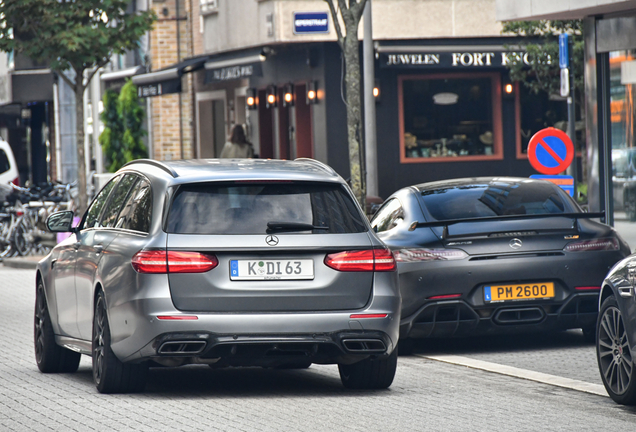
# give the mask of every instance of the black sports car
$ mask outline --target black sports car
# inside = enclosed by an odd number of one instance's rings
[[[598,313],[598,297],[602,281],[610,268],[630,253],[629,246],[610,226],[591,220],[603,214],[584,212],[569,195],[553,183],[525,178],[490,177],[457,179],[420,184],[401,189],[388,198],[374,216],[371,223],[381,239],[393,250],[398,266],[402,304],[400,337],[405,346],[408,338],[448,337],[474,334],[507,333],[528,330],[542,330],[582,328],[587,338],[593,341]]]

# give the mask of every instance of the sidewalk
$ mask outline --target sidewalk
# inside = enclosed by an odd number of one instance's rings
[[[5,267],[24,269],[35,269],[38,262],[45,256],[38,255],[34,256],[16,257],[8,258],[4,258],[0,263]]]

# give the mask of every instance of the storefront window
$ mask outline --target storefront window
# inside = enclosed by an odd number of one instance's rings
[[[610,71],[610,110],[612,161],[612,178],[615,216],[617,220],[625,218],[630,221],[636,221],[636,143],[634,134],[636,111],[634,104],[636,88],[636,50],[629,51],[615,51],[609,53]]]
[[[401,125],[401,162],[433,162],[484,159],[499,159],[503,158],[501,144],[501,104],[499,88],[500,78],[498,73],[460,74],[421,75],[416,77],[406,76],[399,79],[401,101],[400,105]]]
[[[518,156],[526,156],[529,142],[533,135],[544,128],[553,127],[568,133],[567,124],[568,116],[566,99],[555,96],[550,96],[545,92],[534,93],[522,83],[519,83],[519,101],[518,108],[520,128],[518,137],[519,143]],[[577,134],[577,150],[580,151],[584,132],[584,122],[578,120],[576,124]]]

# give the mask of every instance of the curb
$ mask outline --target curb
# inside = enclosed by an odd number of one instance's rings
[[[4,267],[16,268],[21,269],[36,269],[38,263],[44,256],[29,256],[31,257],[8,258],[4,258],[1,262]]]

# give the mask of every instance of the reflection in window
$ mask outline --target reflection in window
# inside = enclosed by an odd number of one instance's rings
[[[91,228],[95,227],[98,221],[99,216],[104,205],[110,193],[113,188],[117,183],[121,177],[116,177],[107,184],[99,193],[91,204],[86,214],[85,220],[83,225],[81,229]]]
[[[459,157],[486,155],[494,155],[493,89],[492,76],[472,76],[448,74],[442,77],[438,75],[430,78],[421,78],[405,79],[402,83],[404,130],[403,142],[405,158],[414,158]]]

